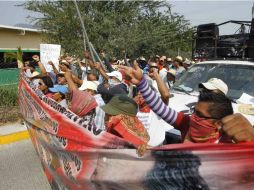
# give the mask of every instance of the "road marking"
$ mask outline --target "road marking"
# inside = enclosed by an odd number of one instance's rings
[[[21,131],[23,132],[19,132],[6,135],[0,136],[0,145],[12,143],[18,141],[24,140],[30,138],[28,131]]]

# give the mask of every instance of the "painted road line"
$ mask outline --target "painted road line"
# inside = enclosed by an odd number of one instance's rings
[[[23,132],[11,133],[13,134],[4,135],[0,136],[0,145],[12,143],[18,141],[19,141],[30,138],[28,131],[21,131]]]

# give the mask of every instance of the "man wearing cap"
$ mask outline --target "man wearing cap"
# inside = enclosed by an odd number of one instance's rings
[[[199,87],[201,91],[207,90],[205,91],[212,91],[217,93],[221,93],[225,95],[227,95],[228,89],[228,88],[227,84],[220,79],[216,78],[212,78],[210,79],[206,82],[205,83],[201,83],[200,82]]]
[[[211,92],[200,92],[199,99],[193,111],[193,115],[187,115],[182,112],[178,112],[167,106],[155,92],[151,89],[138,66],[134,64],[134,68],[126,67],[120,67],[124,72],[132,78],[132,82],[137,85],[138,89],[141,93],[146,102],[152,110],[169,124],[170,124],[175,128],[181,131],[182,140],[183,142],[200,143],[212,143],[225,142],[220,138],[224,136],[223,129],[223,119],[233,114],[233,110],[231,100],[227,98],[224,94]]]
[[[160,57],[161,56],[157,55],[155,57],[155,62],[158,64],[160,61]]]
[[[105,113],[100,107],[104,105],[106,105],[105,104],[100,94],[97,94],[98,81],[87,81],[83,83],[79,89],[79,90],[88,92],[90,94],[94,97],[97,103],[96,112],[95,121],[94,121],[97,128],[99,128],[103,130],[105,129],[104,119],[105,115]]]
[[[105,73],[104,69],[101,67],[100,63],[95,63],[95,68],[98,70],[105,80],[105,82],[101,84],[99,84],[98,89],[97,87],[99,93],[101,94],[104,101],[106,104],[114,95],[119,94],[128,94],[128,89],[127,85],[123,83],[123,79],[122,74],[118,71],[114,71],[110,73]]]
[[[136,102],[132,99],[125,95],[115,95],[110,101],[110,102],[105,105],[101,107],[104,111],[106,114],[105,119],[106,131],[120,137],[136,146],[136,147],[140,148],[141,147],[146,147],[149,140],[150,139],[148,134],[144,126],[141,122],[136,116],[138,111],[138,106]]]
[[[178,56],[174,59],[173,64],[173,69],[177,70],[176,71],[176,80],[178,80],[183,74],[186,70],[185,69],[183,66],[183,58],[180,56]]]
[[[149,65],[148,71],[148,75],[145,75],[150,84],[154,87],[153,88],[157,90],[158,91],[159,91],[158,88],[158,84],[157,86],[156,80],[153,73],[157,73],[159,76],[159,73],[158,64],[154,62],[150,62]]]
[[[172,87],[175,82],[176,71],[173,69],[169,69],[167,72],[167,83],[169,88],[173,88]]]
[[[190,60],[186,58],[184,62],[183,63],[183,67],[186,69],[184,70],[188,70],[188,69],[191,65],[191,61]]]
[[[87,78],[87,72],[92,69],[90,67],[89,65],[88,67],[88,63],[86,66],[86,60],[85,59],[81,60],[78,58],[77,61],[78,64],[80,69],[82,72],[81,78],[82,80],[86,80]]]
[[[159,69],[160,72],[164,67],[166,58],[166,56],[161,56],[158,63],[157,64],[159,65],[157,65]]]
[[[167,72],[169,68],[168,69],[168,65],[166,65],[166,56],[162,56],[160,59],[160,63],[158,64],[159,70],[159,75],[162,80],[166,85],[168,88],[169,90],[169,87],[167,83]]]
[[[166,60],[166,64],[170,65],[171,67],[172,63],[172,60],[169,56]]]
[[[63,85],[54,85],[54,87],[53,88],[49,88],[49,91],[53,93],[52,99],[53,99],[57,102],[63,107],[68,108],[67,102],[65,98],[67,93],[68,93],[68,89],[67,86]]]

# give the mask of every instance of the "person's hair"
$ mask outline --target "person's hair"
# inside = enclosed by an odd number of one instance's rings
[[[232,104],[230,99],[223,94],[214,92],[201,91],[199,97],[199,102],[206,102],[210,104],[208,110],[208,111],[212,117],[216,118],[221,119],[226,116],[229,115],[233,114],[233,109]]]
[[[67,63],[60,61],[60,65],[61,64],[65,65],[68,69],[70,69],[70,65]]]
[[[64,94],[60,92],[58,93],[61,95],[61,99],[65,99],[65,94]]]
[[[156,62],[157,57],[153,56],[155,57],[150,58],[150,62]],[[159,59],[159,58],[158,57],[158,59]]]
[[[33,62],[31,61],[29,61],[28,66],[29,67],[33,67],[31,68],[35,69],[35,66]]]
[[[58,72],[57,77],[65,77],[64,74],[65,73],[59,73]]]
[[[52,81],[50,77],[48,76],[45,76],[41,77],[41,79],[43,82],[48,88],[52,88],[54,86]]]

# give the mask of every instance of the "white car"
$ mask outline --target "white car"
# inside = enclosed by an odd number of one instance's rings
[[[213,61],[207,61],[196,64],[189,68],[183,76],[175,83],[173,87],[170,91],[171,96],[169,102],[169,106],[173,108],[177,111],[182,111],[186,113],[190,113],[190,109],[197,101],[199,93],[199,83],[205,82],[211,78],[218,78],[224,81],[228,86],[229,90],[227,96],[236,102],[232,104],[235,113],[239,112],[238,109],[239,104],[236,103],[243,93],[247,94],[254,97],[254,62],[246,61],[241,61],[233,60],[235,61],[227,60],[215,60]],[[254,124],[254,116],[245,115],[252,124]]]

